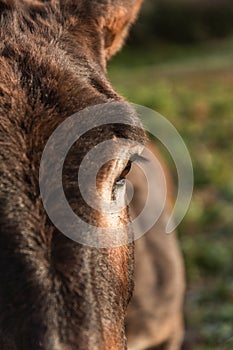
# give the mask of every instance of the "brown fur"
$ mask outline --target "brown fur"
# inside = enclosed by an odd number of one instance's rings
[[[171,211],[173,192],[171,185],[171,180],[166,167],[162,160],[160,155],[155,147],[149,144],[148,147],[159,161],[165,172],[167,187],[167,200],[165,208],[161,216],[158,221],[147,234],[137,241],[135,245],[135,285],[133,297],[130,305],[128,309],[127,324],[127,330],[129,349],[135,350],[152,349],[154,346],[163,344],[162,350],[179,350],[183,341],[184,329],[182,313],[185,286],[183,261],[179,249],[175,232],[169,235],[165,234],[165,229],[169,215]],[[129,176],[130,181],[134,184],[135,192],[131,208],[131,212],[133,217],[138,215],[145,205],[147,193],[147,184],[143,174],[139,169],[134,167]],[[156,199],[159,193],[155,192],[155,200],[154,207],[147,211],[147,216],[153,215],[156,205]],[[157,186],[159,187],[159,179],[157,174]]]
[[[105,74],[106,62],[121,46],[130,25],[136,17],[142,0],[63,0],[40,1],[0,0],[0,15],[1,21],[0,46],[0,192],[0,350],[78,350],[121,350],[127,347],[124,328],[126,308],[132,292],[133,282],[133,245],[112,249],[94,249],[82,246],[70,240],[57,231],[48,218],[41,202],[38,183],[38,174],[41,155],[47,140],[55,128],[70,115],[88,106],[115,101],[123,101],[107,80]],[[95,130],[74,146],[67,159],[64,172],[64,187],[72,207],[88,219],[87,208],[74,188],[72,178],[77,172],[79,163],[86,151],[103,138],[119,136],[141,140],[144,136],[131,128]],[[99,221],[100,217],[94,215],[92,220]],[[118,173],[124,169],[119,168]]]

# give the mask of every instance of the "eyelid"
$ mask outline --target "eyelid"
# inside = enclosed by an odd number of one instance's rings
[[[120,184],[124,182],[125,181],[125,177],[127,176],[131,169],[131,166],[130,169],[128,171],[126,170],[128,166],[133,164],[134,163],[146,163],[150,161],[146,158],[138,154],[133,154],[135,155],[131,156],[125,168],[121,174],[116,181],[115,184],[119,183]],[[125,169],[127,173],[124,176],[124,173]]]
[[[131,169],[132,164],[137,162],[138,163],[145,163],[150,161],[146,158],[138,154],[133,154],[135,155],[131,156],[129,160],[128,161],[128,162],[125,167],[118,179],[118,180],[122,180],[120,179],[123,178],[127,176]]]
[[[121,182],[121,180],[125,179],[126,175],[127,176],[131,169],[132,163],[132,162],[133,161],[129,160],[124,169],[121,173],[119,177],[116,179],[116,183]]]

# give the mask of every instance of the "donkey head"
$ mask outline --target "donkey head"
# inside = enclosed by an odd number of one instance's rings
[[[134,21],[142,0],[57,0],[46,1],[14,0],[0,0],[1,31],[0,36],[0,179],[0,350],[78,350],[121,350],[126,347],[124,324],[126,308],[132,292],[133,246],[129,244],[114,248],[93,248],[81,245],[65,237],[50,221],[42,204],[39,187],[39,170],[42,153],[47,141],[55,129],[69,116],[90,106],[124,101],[115,91],[105,77],[106,61],[121,47],[130,25]],[[111,197],[115,193],[118,179],[122,180],[129,168],[129,159],[120,160],[122,152],[118,138],[141,140],[145,136],[138,128],[116,125],[95,128],[81,137],[72,147],[65,161],[63,172],[64,192],[74,212],[93,225],[106,224],[109,218],[91,209],[83,200],[77,185],[76,176],[81,161],[89,150],[105,139],[115,140],[113,159],[101,168],[98,175],[97,186],[105,197]],[[117,220],[128,222],[127,210],[123,210]],[[133,121],[135,117],[129,109],[125,107],[125,118]],[[135,152],[129,146],[128,159]]]

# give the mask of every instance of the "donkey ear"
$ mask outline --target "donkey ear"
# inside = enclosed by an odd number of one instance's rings
[[[131,24],[135,21],[143,1],[144,0],[113,0],[107,3],[110,3],[106,6],[106,10],[104,14],[101,31],[103,31],[106,55],[107,59],[111,58],[114,54],[120,50],[123,45],[129,31]]]
[[[104,42],[105,56],[108,59],[116,53],[122,46],[128,33],[130,26],[136,18],[143,0],[60,0],[60,6],[64,16],[72,16],[73,20],[75,16],[81,21],[82,17],[87,26],[90,21],[96,25],[98,31],[102,36]]]

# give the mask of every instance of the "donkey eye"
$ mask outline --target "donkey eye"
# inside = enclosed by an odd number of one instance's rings
[[[115,184],[118,186],[121,186],[125,184],[125,177],[127,176],[131,169],[132,163],[132,161],[128,161],[127,165],[126,166],[121,174],[117,179]]]
[[[128,162],[125,168],[122,173],[121,172],[120,178],[125,178],[127,176],[131,169],[132,163],[132,161],[128,161]]]

